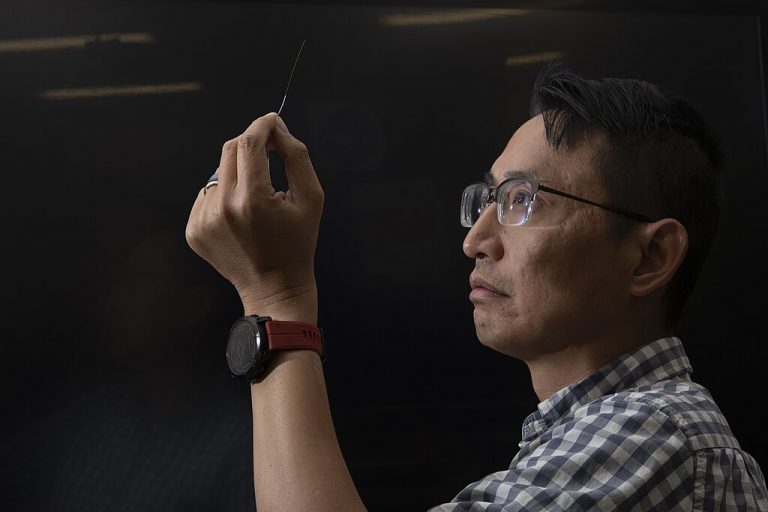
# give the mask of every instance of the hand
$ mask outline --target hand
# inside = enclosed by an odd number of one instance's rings
[[[277,114],[271,113],[256,120],[238,137],[224,144],[218,169],[218,185],[200,191],[192,207],[185,232],[187,242],[194,251],[214,267],[220,274],[234,285],[240,296],[247,314],[275,315],[278,320],[290,320],[295,318],[277,318],[276,311],[286,310],[285,305],[297,304],[315,309],[302,314],[316,317],[316,287],[314,273],[314,257],[324,198],[323,191],[311,163],[306,146],[292,135]],[[271,184],[267,152],[274,148],[284,160],[288,191],[275,191]]]

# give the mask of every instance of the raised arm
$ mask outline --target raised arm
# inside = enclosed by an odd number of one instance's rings
[[[317,293],[314,272],[314,258],[324,196],[305,145],[291,135],[282,120],[273,112],[255,120],[240,136],[224,144],[218,169],[219,185],[200,191],[192,208],[186,229],[186,238],[191,248],[234,285],[242,301],[245,315],[260,315],[283,321],[317,322]],[[365,510],[348,471],[335,435],[319,356],[310,350],[289,350],[278,354],[263,378],[250,383],[252,400],[254,481],[258,512],[282,511],[353,511]],[[289,187],[286,192],[275,191],[270,180],[267,151],[275,149],[283,159]]]

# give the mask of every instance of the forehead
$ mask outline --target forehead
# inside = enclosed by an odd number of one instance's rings
[[[594,146],[588,143],[580,144],[574,148],[556,150],[546,140],[543,118],[539,115],[528,120],[516,130],[503,151],[492,165],[489,177],[492,183],[497,184],[508,178],[534,178],[545,184],[549,183],[567,187],[576,183],[581,184],[580,189],[590,185],[594,179],[591,162]]]

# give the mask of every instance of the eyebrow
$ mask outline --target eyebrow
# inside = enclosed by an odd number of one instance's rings
[[[509,179],[529,179],[534,178],[536,174],[533,170],[514,169],[512,170],[508,170],[504,172],[502,181]],[[489,170],[484,173],[484,178],[483,180],[486,184],[491,185],[494,183],[495,179]]]

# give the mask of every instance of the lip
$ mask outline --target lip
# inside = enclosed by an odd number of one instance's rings
[[[504,293],[486,280],[476,275],[472,274],[470,277],[470,285],[472,289],[469,295],[470,300],[481,299],[490,299],[495,298],[508,297],[508,295]]]

